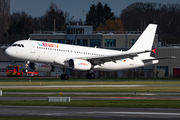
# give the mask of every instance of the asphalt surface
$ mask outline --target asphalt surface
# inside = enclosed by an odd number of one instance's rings
[[[180,93],[161,93],[145,92],[59,92],[61,91],[57,92],[3,92],[2,90],[2,94],[17,94],[22,95],[20,94],[27,95],[34,95],[38,94],[43,95],[51,95],[49,94],[54,95],[52,94],[56,95],[60,93],[62,93],[64,95],[148,95],[146,96],[151,95],[155,96],[158,95],[180,95]]]
[[[180,96],[157,96],[153,97],[155,96],[151,97],[153,96],[146,97],[138,96],[128,97],[124,96],[126,97],[122,96],[123,97],[112,96],[106,96],[100,97],[102,96],[98,97],[91,96],[86,97],[82,96],[84,97],[70,97],[70,99],[71,101],[76,100],[180,100]],[[28,101],[43,100],[47,100],[47,97],[25,97],[19,96],[21,97],[17,96],[19,97],[13,96],[2,96],[1,95],[0,100],[9,101],[25,101],[23,100]]]
[[[61,117],[80,118],[91,118],[110,119],[115,119],[120,120],[118,119],[129,120],[179,120],[180,118],[180,109],[169,109],[145,108],[121,108],[101,107],[67,107],[47,106],[9,106],[1,105],[0,108],[0,116],[29,116],[36,117],[34,116],[45,117]]]
[[[150,120],[179,120],[180,118],[180,109],[170,109],[144,108],[121,108],[99,107],[68,107],[46,106],[10,106],[0,105],[0,116],[30,116],[35,117],[33,116],[46,117],[60,117],[81,118],[90,118],[111,119],[115,119],[120,120],[118,119],[129,120],[145,120],[143,119]],[[108,95],[103,97],[96,96],[80,97],[70,97],[71,101],[74,100],[131,100],[150,99],[171,100],[180,100],[180,93],[151,93],[149,92],[145,93],[123,92],[125,93],[119,92],[112,92],[108,93],[102,92],[62,92],[63,95],[73,94],[82,95]],[[171,85],[41,85],[33,86],[35,85],[25,86],[18,86],[14,85],[6,86],[0,86],[0,88],[19,88],[28,87],[26,88],[47,87],[168,87],[179,86],[180,88],[180,84],[175,84]],[[12,101],[13,100],[17,101],[22,100],[30,101],[33,100],[47,100],[47,97],[18,97],[4,96],[0,96],[0,100]],[[3,92],[3,94],[58,94],[61,92]],[[108,96],[113,94],[114,95],[147,95],[145,96],[122,97],[120,96]],[[162,96],[157,96],[159,95],[164,95]],[[177,95],[175,96],[170,96],[172,95]],[[149,95],[153,95],[154,96],[149,96]]]

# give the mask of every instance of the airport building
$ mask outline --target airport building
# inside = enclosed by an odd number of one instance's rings
[[[136,41],[142,33],[141,31],[93,31],[93,27],[91,26],[67,26],[66,31],[36,31],[35,30],[33,34],[30,34],[30,38],[31,40],[35,40],[51,42],[67,44],[80,45],[78,46],[96,47],[106,49],[112,49],[122,51],[128,50]],[[156,54],[152,53],[152,56],[158,57],[158,58],[170,56],[176,56],[176,59],[169,59],[160,61],[158,64],[136,69],[130,70],[126,70],[113,72],[109,72],[101,73],[98,70],[96,74],[103,74],[103,76],[111,76],[113,75],[117,77],[150,77],[168,77],[173,76],[173,71],[174,69],[178,69],[180,66],[180,61],[178,55],[180,51],[180,49],[179,45],[168,45],[163,42],[158,42],[158,36],[156,33],[153,48],[157,48],[157,52]],[[24,64],[24,61],[15,61],[10,58],[7,57],[4,52],[5,48],[9,45],[1,45],[0,48],[0,55],[2,56],[0,59],[0,76],[4,76],[5,75],[6,67],[8,64],[15,63],[19,63]],[[53,72],[47,75],[55,76],[58,74],[61,74],[62,71],[58,68],[55,68],[55,72]],[[78,74],[78,72],[69,70],[67,69],[70,75],[74,76],[74,73]],[[41,76],[46,75],[48,74],[43,73]],[[84,77],[85,75],[87,73],[84,73]]]

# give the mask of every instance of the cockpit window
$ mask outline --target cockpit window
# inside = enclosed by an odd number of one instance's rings
[[[12,44],[12,46],[23,47],[25,46],[22,44]]]
[[[12,46],[17,46],[17,44],[13,44]]]

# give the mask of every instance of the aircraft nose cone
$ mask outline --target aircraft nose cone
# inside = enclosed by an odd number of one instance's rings
[[[9,55],[9,52],[8,47],[5,51],[5,54],[8,55]]]
[[[5,54],[9,56],[12,56],[12,50],[9,48],[8,48],[5,50]]]

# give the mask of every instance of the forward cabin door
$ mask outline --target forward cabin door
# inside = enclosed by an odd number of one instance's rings
[[[36,52],[35,43],[30,41],[29,44],[30,42],[30,53],[35,53]]]

